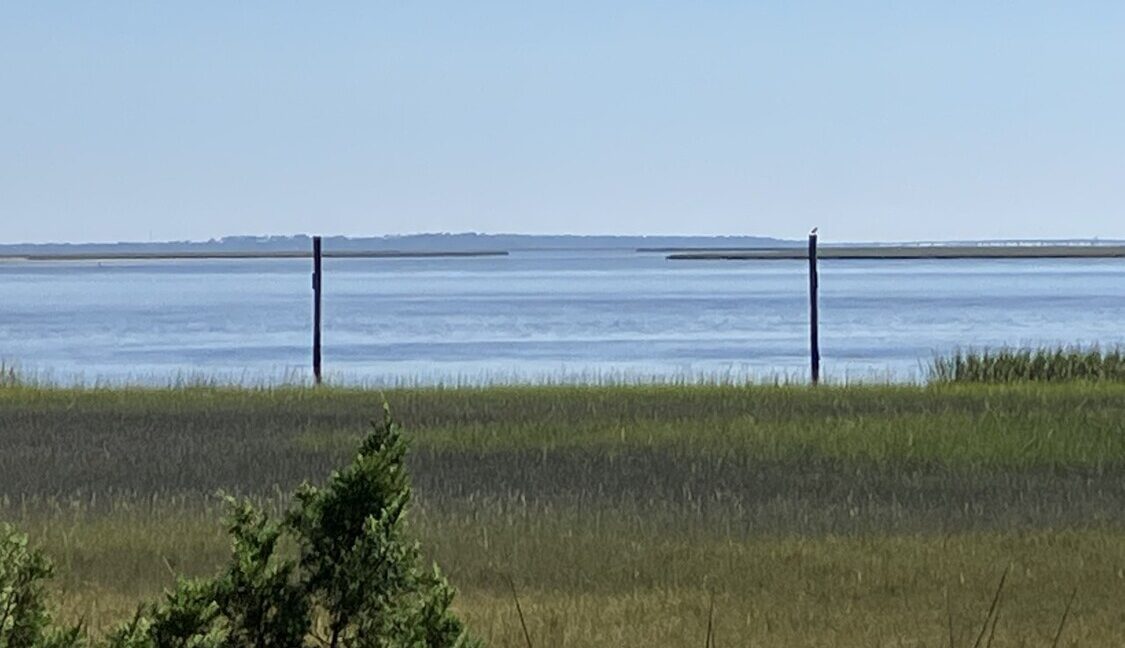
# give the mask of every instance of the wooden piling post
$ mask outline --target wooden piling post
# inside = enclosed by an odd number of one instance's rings
[[[314,298],[313,345],[313,369],[315,384],[319,385],[322,381],[321,328],[322,324],[322,238],[318,236],[313,236],[313,274],[312,279]]]
[[[818,307],[817,236],[817,227],[809,233],[808,246],[810,302],[810,355],[811,383],[816,386],[819,382],[820,366]]]

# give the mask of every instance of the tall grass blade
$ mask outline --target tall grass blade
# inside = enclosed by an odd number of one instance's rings
[[[1063,614],[1052,644],[1052,648],[1058,648],[1064,628],[1077,593],[1077,588],[1074,588],[1069,599]]]
[[[1002,594],[1006,581],[1011,569],[1011,564],[1005,570],[1000,580],[984,622],[976,640],[973,645],[973,648],[980,648],[981,644],[989,628],[990,622],[994,620],[994,617],[997,613]]]
[[[986,643],[986,648],[991,648],[995,635],[996,630],[1001,613],[1001,610],[998,608],[996,613],[993,619],[992,625]]]
[[[710,593],[710,597],[708,617],[707,628],[705,643],[705,648],[713,648],[714,644],[713,638],[714,624],[715,598],[715,594],[713,590]]]
[[[948,629],[948,648],[955,648],[955,637],[953,616],[948,587],[946,587],[944,593],[947,611]]]
[[[527,647],[528,648],[533,648],[533,644],[522,609],[514,581],[510,576],[506,576],[515,604]]]

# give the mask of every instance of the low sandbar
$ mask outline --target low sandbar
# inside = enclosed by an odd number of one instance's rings
[[[816,253],[819,259],[881,260],[926,259],[1046,259],[1069,258],[1125,258],[1125,245],[1018,245],[935,246],[821,246]],[[703,250],[671,254],[666,257],[672,260],[796,260],[809,258],[807,248],[785,248],[742,250]]]

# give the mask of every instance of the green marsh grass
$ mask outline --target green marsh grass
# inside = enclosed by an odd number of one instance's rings
[[[957,352],[950,356],[935,359],[930,368],[930,380],[943,383],[998,383],[1037,382],[1125,382],[1125,353],[1119,348],[1104,350],[1098,348],[1058,347],[1059,348],[1007,349]]]
[[[1001,573],[1012,566],[994,646],[1050,645],[1071,589],[1080,590],[1061,645],[1120,645],[1125,633],[1120,607],[1125,588],[1125,383],[1088,381],[1062,384],[936,384],[928,386],[574,386],[370,390],[288,388],[77,389],[12,384],[0,390],[0,516],[25,528],[60,564],[59,592],[67,614],[100,627],[129,615],[138,602],[170,584],[173,570],[202,575],[216,568],[227,555],[214,492],[224,489],[278,508],[295,483],[322,478],[348,458],[385,398],[414,439],[411,463],[418,501],[412,520],[421,539],[463,593],[459,604],[476,632],[499,646],[525,646],[506,578],[515,580],[535,646],[699,646],[705,637],[711,591],[715,593],[715,645],[807,646],[948,645],[945,594],[949,594],[957,645],[972,645]]]

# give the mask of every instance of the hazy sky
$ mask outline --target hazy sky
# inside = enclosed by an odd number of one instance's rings
[[[575,2],[372,2],[358,3],[224,2],[52,2],[0,1],[0,241],[197,239],[239,233],[313,233],[366,235],[428,231],[579,233],[762,234],[797,238],[818,224],[827,240],[1125,236],[1125,2]]]

